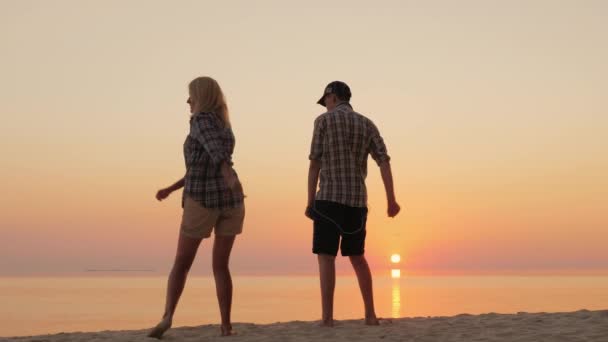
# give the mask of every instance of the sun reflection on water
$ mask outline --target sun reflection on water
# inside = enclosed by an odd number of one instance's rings
[[[400,285],[400,280],[399,278],[395,278],[393,279],[392,290],[392,294],[391,299],[392,307],[391,314],[392,318],[397,318],[401,317],[401,306]]]
[[[391,278],[395,279],[399,279],[401,274],[400,273],[400,269],[392,269],[391,272]]]

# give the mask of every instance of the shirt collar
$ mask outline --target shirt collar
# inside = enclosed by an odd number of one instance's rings
[[[338,103],[335,108],[334,110],[335,110],[343,106],[347,106],[351,109],[353,109],[352,105],[348,102],[344,101],[339,103]]]

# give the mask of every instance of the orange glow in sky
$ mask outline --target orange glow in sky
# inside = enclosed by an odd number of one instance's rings
[[[309,152],[314,120],[325,109],[316,103],[327,83],[338,79],[348,83],[352,91],[352,106],[375,122],[385,140],[391,160],[396,195],[403,211],[395,218],[388,218],[383,184],[376,164],[370,158],[367,179],[369,206],[365,252],[372,269],[390,270],[386,256],[392,252],[391,264],[407,261],[407,273],[471,273],[598,272],[608,268],[606,197],[608,190],[608,103],[605,99],[608,74],[606,40],[608,8],[605,2],[491,1],[375,2],[337,0],[331,4],[318,0],[296,3],[272,0],[267,7],[253,2],[190,2],[184,6],[165,1],[100,2],[58,1],[7,1],[0,12],[0,40],[3,46],[0,68],[0,250],[0,275],[78,273],[85,269],[149,269],[166,274],[174,257],[181,214],[180,191],[161,203],[154,199],[155,192],[185,175],[182,147],[188,132],[187,84],[195,77],[208,74],[218,80],[226,95],[236,142],[233,160],[247,196],[245,226],[234,247],[230,263],[236,274],[317,273],[316,258],[311,252],[312,222],[304,216]],[[192,273],[209,274],[212,241],[203,241]],[[348,260],[338,257],[337,271],[353,274]],[[310,25],[335,21],[338,15],[340,22],[365,23],[357,25]]]

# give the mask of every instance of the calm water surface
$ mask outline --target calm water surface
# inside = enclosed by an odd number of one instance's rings
[[[167,277],[102,277],[29,278],[0,278],[0,336],[19,336],[62,332],[137,329],[147,328],[156,324],[163,311]],[[446,316],[464,313],[477,314],[482,313],[551,312],[608,309],[608,277],[453,277],[404,277],[397,279],[375,276],[374,283],[376,310],[380,317]],[[234,277],[233,322],[264,323],[298,320],[318,320],[320,316],[320,297],[317,277],[266,276],[262,277]],[[213,278],[192,276],[189,280],[174,319],[174,326],[190,326],[218,323],[219,317]],[[363,306],[355,277],[337,277],[334,315],[338,319],[362,318]]]

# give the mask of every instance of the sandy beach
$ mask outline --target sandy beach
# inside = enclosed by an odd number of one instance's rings
[[[599,341],[608,341],[608,310],[594,311],[583,310],[569,313],[533,313],[469,315],[465,314],[449,317],[420,317],[392,319],[377,327],[365,326],[362,320],[352,320],[338,321],[334,328],[320,328],[317,322],[296,321],[267,324],[235,323],[234,327],[238,335],[227,338],[219,336],[219,327],[215,325],[205,325],[193,327],[178,327],[170,330],[162,340],[167,341],[268,341],[452,341]],[[44,342],[63,341],[83,342],[88,341],[155,341],[146,337],[147,328],[142,330],[62,333],[58,334],[26,337],[2,338],[0,341]]]

